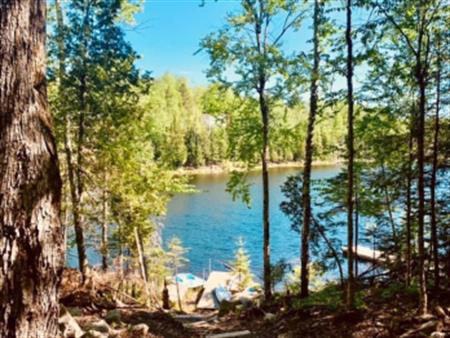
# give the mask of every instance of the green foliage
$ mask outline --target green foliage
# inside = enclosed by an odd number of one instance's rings
[[[304,299],[295,299],[294,302],[293,307],[297,309],[305,309],[310,308],[316,306],[323,306],[333,310],[340,309],[343,305],[343,293],[342,289],[337,286],[332,284],[329,284],[321,290],[316,292],[312,292],[308,298]]]
[[[168,263],[168,267],[172,273],[176,274],[180,268],[190,261],[185,257],[185,256],[189,249],[184,248],[181,241],[178,237],[174,237],[169,240],[167,253]]]
[[[312,291],[319,291],[325,287],[325,285],[322,279],[324,272],[320,264],[311,263],[309,269],[309,275],[310,287]],[[300,266],[296,266],[291,273],[286,276],[285,283],[287,290],[294,294],[300,294],[300,282],[299,284],[301,274],[301,270]]]
[[[413,284],[407,287],[402,283],[396,282],[394,281],[385,287],[381,290],[380,291],[380,298],[386,301],[389,301],[397,297],[402,297],[400,296],[405,295],[409,298],[413,297],[418,296],[419,292],[418,287],[417,285]]]
[[[243,203],[245,203],[249,208],[251,205],[250,183],[247,182],[246,177],[246,173],[241,171],[232,171],[229,179],[227,185],[226,191],[232,195],[233,200],[241,199]]]
[[[239,281],[239,288],[244,289],[252,284],[253,279],[250,268],[250,263],[251,263],[249,254],[245,248],[245,242],[241,236],[236,243],[237,247],[235,254],[235,258],[233,262],[231,262],[232,271],[234,275],[236,275]]]

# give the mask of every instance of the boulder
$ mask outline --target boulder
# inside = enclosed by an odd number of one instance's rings
[[[63,306],[61,306],[60,316],[58,320],[58,324],[64,338],[79,338],[83,336],[84,332],[76,321],[72,316],[68,310]]]
[[[264,320],[270,321],[275,319],[276,317],[276,315],[272,313],[265,313],[264,318]]]
[[[146,324],[142,323],[141,324],[135,325],[130,330],[133,334],[141,336],[145,336],[149,331],[149,327]]]

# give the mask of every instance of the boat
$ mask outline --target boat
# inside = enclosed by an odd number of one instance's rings
[[[206,282],[205,280],[192,274],[193,273],[178,273],[180,274],[175,275],[173,279],[174,283],[187,288],[199,288],[204,286]]]
[[[217,301],[219,304],[223,302],[224,300],[226,301],[230,301],[232,297],[231,292],[226,288],[222,286],[221,286],[214,288],[214,296],[215,296]]]

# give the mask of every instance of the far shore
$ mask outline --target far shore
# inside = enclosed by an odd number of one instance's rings
[[[196,167],[185,167],[177,169],[176,173],[180,175],[205,175],[224,174],[228,173],[232,171],[241,171],[245,170],[245,166],[236,163],[226,162],[225,163],[207,166]],[[284,162],[269,162],[269,169],[278,168],[304,168],[304,161],[286,161]],[[313,161],[312,165],[313,167],[330,166],[334,166],[342,164],[344,161],[341,159],[335,159],[331,160],[319,160]],[[251,169],[251,171],[257,171],[262,169],[261,165],[258,165]]]

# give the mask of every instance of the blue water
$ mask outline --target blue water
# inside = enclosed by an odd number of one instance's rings
[[[185,247],[190,249],[187,255],[190,263],[182,269],[201,275],[209,269],[210,261],[212,269],[224,270],[223,262],[228,262],[233,259],[237,238],[242,237],[246,244],[246,248],[251,258],[252,271],[258,276],[262,271],[262,192],[261,175],[258,171],[250,175],[252,203],[251,209],[239,201],[233,202],[230,194],[225,191],[228,175],[224,174],[204,175],[195,176],[192,182],[200,192],[193,194],[181,194],[174,197],[169,205],[162,233],[165,245],[174,236],[179,237]],[[280,188],[288,176],[298,174],[301,170],[293,168],[275,168],[270,170],[270,191],[271,259],[273,263],[283,258],[290,262],[296,263],[299,259],[300,245],[299,234],[292,231],[289,220],[282,212],[279,207],[284,198]],[[338,166],[314,167],[312,174],[313,179],[320,179],[333,177],[340,171]]]

